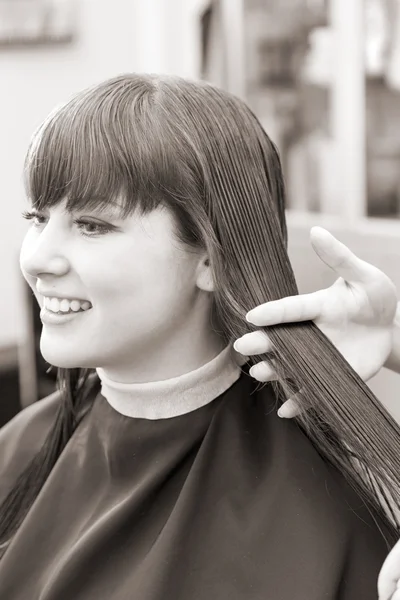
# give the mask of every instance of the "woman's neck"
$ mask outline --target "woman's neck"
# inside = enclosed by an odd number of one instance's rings
[[[157,382],[175,378],[198,369],[218,356],[227,345],[226,341],[214,331],[198,332],[194,331],[189,335],[181,336],[178,331],[175,336],[170,336],[164,341],[160,340],[147,349],[142,346],[136,355],[128,357],[124,356],[115,361],[116,364],[107,364],[101,365],[101,371],[104,376],[115,382],[133,384]]]

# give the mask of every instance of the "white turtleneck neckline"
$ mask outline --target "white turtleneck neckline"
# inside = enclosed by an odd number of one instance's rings
[[[226,391],[240,376],[245,359],[240,355],[229,345],[222,352],[209,362],[190,372],[167,380],[144,383],[119,383],[108,378],[102,368],[97,368],[96,370],[101,382],[101,393],[113,409],[126,417],[154,420],[171,418],[191,412],[206,405]]]

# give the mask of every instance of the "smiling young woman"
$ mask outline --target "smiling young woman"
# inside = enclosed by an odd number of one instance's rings
[[[0,540],[4,552],[0,564],[0,596],[11,600],[28,597],[50,600],[124,599],[133,596],[146,600],[258,599],[303,600],[375,598],[378,571],[399,530],[387,504],[400,501],[400,429],[329,341],[311,322],[269,328],[279,383],[260,388],[232,349],[233,340],[255,329],[244,317],[258,303],[298,293],[287,253],[282,172],[277,151],[252,112],[240,100],[212,86],[170,77],[123,75],[86,90],[50,115],[34,135],[26,160],[26,184],[32,222],[21,249],[21,268],[42,309],[41,352],[46,360],[59,368],[58,392],[19,413],[0,433]],[[307,410],[294,422],[278,419],[275,406],[301,388]],[[87,310],[74,312],[74,300],[90,303]],[[254,356],[248,363],[257,364],[264,356]]]

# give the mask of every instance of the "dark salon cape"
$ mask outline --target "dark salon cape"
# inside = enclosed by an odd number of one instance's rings
[[[253,393],[256,383],[244,374],[229,390],[207,405],[178,417],[153,421],[127,417],[115,411],[101,394],[70,440],[0,563],[0,599],[5,600],[366,600],[377,599],[376,584],[379,570],[389,550],[371,516],[338,472],[326,464],[294,422],[277,418],[273,393],[270,386]],[[57,392],[24,410],[0,431],[1,496],[39,446],[51,425],[59,400]]]

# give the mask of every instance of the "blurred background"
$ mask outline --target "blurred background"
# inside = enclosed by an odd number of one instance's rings
[[[0,426],[24,407],[55,390],[55,372],[50,372],[39,351],[40,323],[38,309],[19,272],[18,253],[27,225],[20,215],[27,205],[22,184],[23,161],[32,132],[54,107],[84,87],[126,71],[170,73],[214,82],[247,101],[281,151],[288,191],[289,251],[301,293],[330,285],[336,278],[314,255],[309,243],[309,229],[314,225],[324,226],[364,259],[383,269],[400,287],[400,0],[112,0],[0,0],[0,166],[0,212],[1,216],[0,251],[1,294],[0,305]],[[368,385],[400,422],[400,376],[383,369]]]

